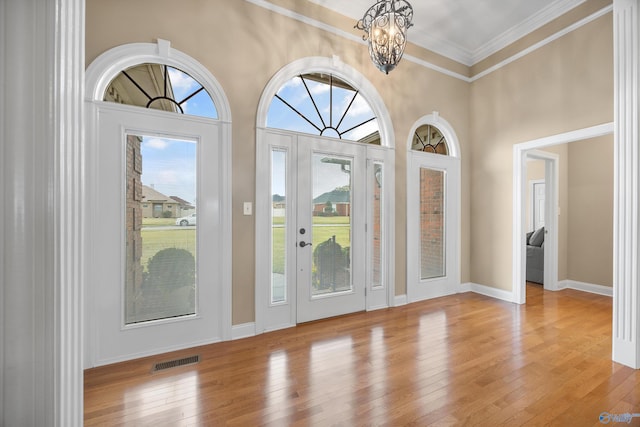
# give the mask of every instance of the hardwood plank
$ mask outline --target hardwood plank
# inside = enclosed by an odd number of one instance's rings
[[[454,295],[404,306],[309,323],[255,337],[194,348],[93,369],[85,371],[85,424],[114,426],[315,425],[508,425],[599,425],[599,413],[640,412],[640,373],[611,362],[611,298],[574,291],[546,292],[538,285],[527,285],[527,304],[518,306],[471,293]],[[154,363],[199,354],[200,363],[151,373]]]

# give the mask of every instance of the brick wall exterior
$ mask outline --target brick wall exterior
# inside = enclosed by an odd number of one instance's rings
[[[374,188],[373,201],[373,242],[372,265],[372,287],[384,285],[382,277],[382,252],[381,248],[382,232],[381,224],[382,218],[382,207],[381,188],[382,180],[379,185],[374,177],[373,190]],[[376,165],[376,167],[382,168],[382,165]],[[379,177],[382,179],[382,173]]]
[[[420,222],[421,244],[421,278],[424,279],[444,276],[444,172],[435,170],[421,168],[420,177]]]
[[[126,270],[125,283],[126,297],[125,318],[132,316],[136,311],[136,295],[140,295],[143,277],[141,260],[142,250],[142,238],[141,234],[142,220],[142,185],[141,181],[142,167],[141,144],[142,138],[134,135],[127,135],[126,146],[126,177],[127,181],[126,202]]]

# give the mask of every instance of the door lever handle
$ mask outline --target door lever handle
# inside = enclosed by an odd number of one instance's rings
[[[300,247],[311,246],[312,244],[313,243],[308,243],[303,241],[302,240],[299,244]]]

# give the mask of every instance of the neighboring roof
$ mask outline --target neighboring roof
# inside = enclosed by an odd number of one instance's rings
[[[142,185],[142,198],[144,202],[152,202],[171,203],[182,204],[181,202],[171,197],[165,195],[157,191],[153,188],[149,186]]]
[[[170,198],[176,201],[181,205],[184,207],[193,207],[193,205],[189,202],[177,196],[170,196]]]
[[[344,190],[335,189],[330,192],[324,193],[317,197],[313,199],[314,204],[325,203],[329,201],[333,203],[350,203],[350,191]]]

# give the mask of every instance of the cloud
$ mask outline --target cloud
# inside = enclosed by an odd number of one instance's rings
[[[144,142],[145,148],[151,148],[159,150],[163,150],[169,146],[169,142],[166,140],[158,138],[148,138],[150,139],[145,139]]]
[[[195,80],[184,72],[170,68],[168,70],[171,83],[174,93],[176,100],[179,101],[183,99],[190,94],[199,86]]]
[[[349,139],[357,141],[379,130],[379,127],[376,119],[363,125],[355,129],[348,134]]]
[[[372,116],[373,114],[370,106],[366,100],[359,94],[358,94],[350,108],[348,113],[350,117],[358,116],[363,115]],[[348,106],[354,96],[351,94],[345,96],[342,103],[344,109]]]

